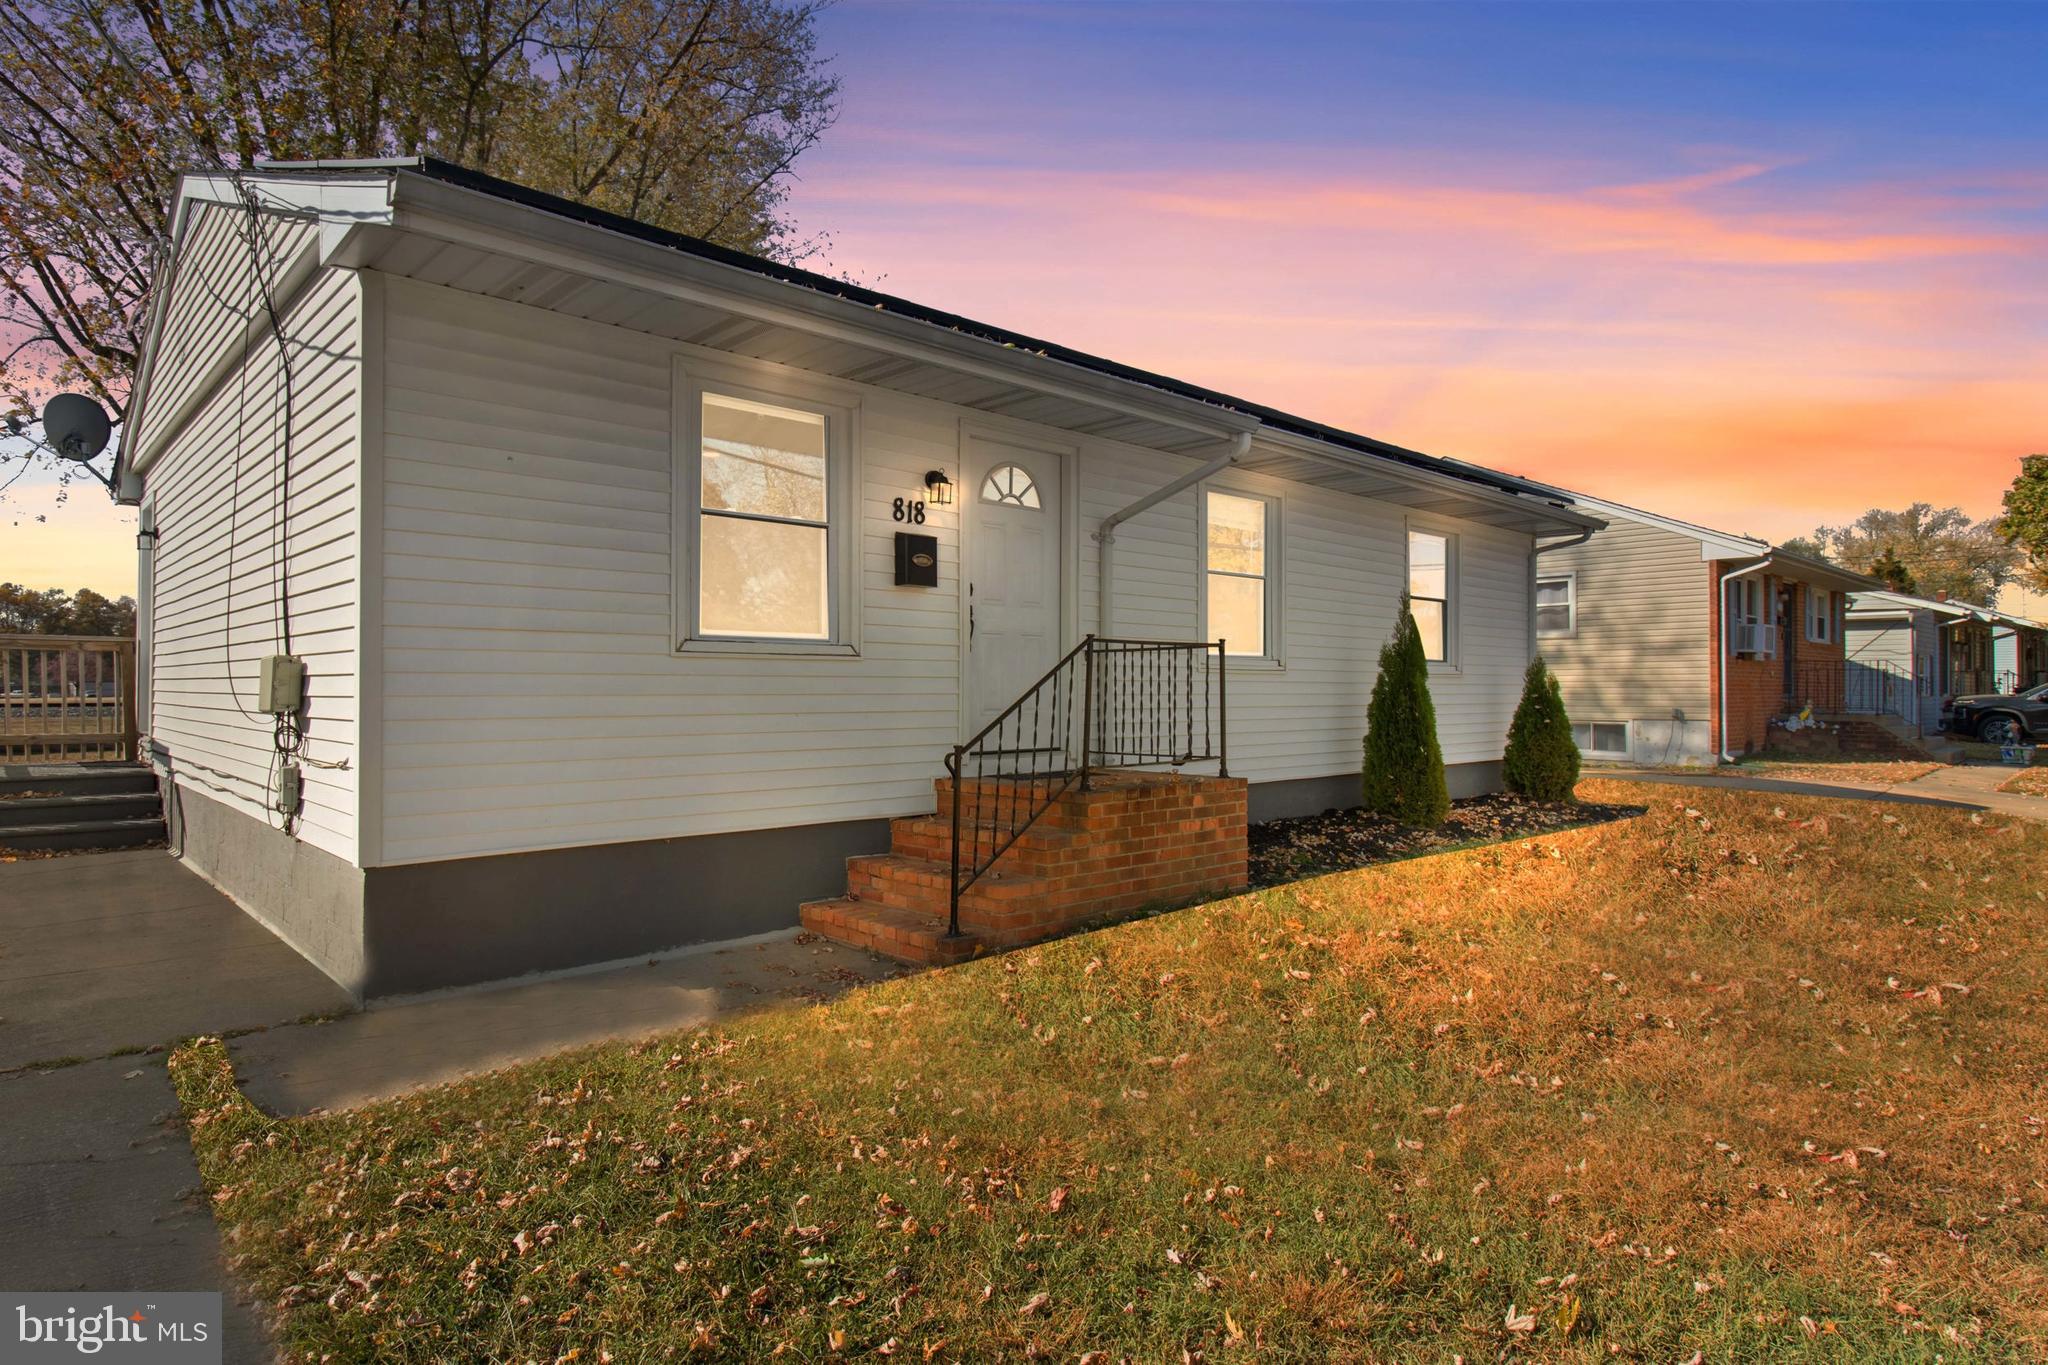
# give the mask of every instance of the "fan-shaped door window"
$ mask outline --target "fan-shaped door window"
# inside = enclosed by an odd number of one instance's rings
[[[983,502],[1033,509],[1041,508],[1040,494],[1028,471],[1016,464],[1003,464],[990,471],[981,488],[980,497]]]

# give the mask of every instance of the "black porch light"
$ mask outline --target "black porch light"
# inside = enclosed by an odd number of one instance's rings
[[[924,482],[928,492],[928,501],[935,506],[948,506],[954,502],[954,487],[943,470],[934,469],[927,472]]]

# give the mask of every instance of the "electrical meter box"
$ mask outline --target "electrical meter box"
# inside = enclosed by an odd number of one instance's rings
[[[281,714],[298,709],[303,701],[306,669],[303,660],[292,656],[273,655],[264,657],[261,664],[257,692],[258,709],[264,713]]]

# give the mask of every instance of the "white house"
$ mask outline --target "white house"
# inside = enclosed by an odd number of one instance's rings
[[[1360,437],[1208,390],[623,219],[432,160],[278,165],[185,177],[119,458],[123,496],[142,505],[143,718],[181,856],[352,991],[376,995],[623,957],[795,924],[798,901],[835,892],[847,857],[886,846],[888,819],[928,811],[943,757],[1085,635],[1226,641],[1231,774],[1250,779],[1253,819],[1352,803],[1375,657],[1408,588],[1430,640],[1442,744],[1458,792],[1491,788],[1533,640],[1532,583],[1541,538],[1582,536],[1601,524],[1553,489]],[[932,537],[933,582],[898,584],[898,534]],[[303,661],[299,685],[272,656]]]

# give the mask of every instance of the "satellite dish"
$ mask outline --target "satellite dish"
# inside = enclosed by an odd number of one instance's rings
[[[91,460],[104,449],[111,435],[111,421],[100,405],[91,398],[78,394],[64,393],[53,396],[46,404],[41,417],[45,438],[63,458],[83,463]]]

